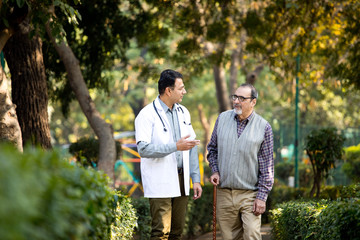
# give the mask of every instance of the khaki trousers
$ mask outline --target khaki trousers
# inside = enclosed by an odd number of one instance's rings
[[[150,210],[152,219],[152,223],[151,240],[168,239],[181,240],[182,234],[185,224],[185,219],[187,207],[188,200],[188,196],[185,196],[184,187],[184,182],[183,175],[179,173],[179,179],[181,194],[183,196],[172,198],[149,198],[150,206]]]
[[[222,236],[224,240],[261,240],[261,215],[257,216],[253,215],[253,205],[256,198],[257,191],[247,190],[235,190],[222,188],[218,188],[217,193],[217,219],[221,232]]]

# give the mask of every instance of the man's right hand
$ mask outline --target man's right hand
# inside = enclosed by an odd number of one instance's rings
[[[178,151],[184,151],[192,149],[194,146],[199,145],[200,141],[201,140],[188,140],[186,139],[190,137],[190,135],[186,135],[188,136],[183,137],[177,141],[176,146]]]
[[[219,172],[215,172],[215,174],[214,172],[210,178],[210,182],[214,185],[216,186],[218,185],[220,181],[220,177]]]

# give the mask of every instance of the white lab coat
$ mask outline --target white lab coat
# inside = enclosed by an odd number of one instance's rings
[[[181,196],[178,177],[176,156],[174,152],[162,158],[141,158],[141,174],[144,191],[144,196],[148,198],[165,198]],[[170,124],[164,110],[161,105],[157,97],[155,101],[155,106],[164,123],[167,130],[165,133],[164,127],[154,108],[153,103],[149,104],[141,110],[135,120],[136,142],[142,141],[154,144],[165,144],[174,143],[173,137]],[[174,106],[177,111],[180,129],[181,137],[189,135],[194,140],[196,136],[191,124],[191,119],[188,110],[183,106],[179,104],[175,104]],[[185,194],[189,195],[190,182],[189,157],[189,150],[187,151],[183,151],[183,164],[184,178]]]

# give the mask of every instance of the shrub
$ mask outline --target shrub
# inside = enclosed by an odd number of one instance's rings
[[[271,226],[272,224],[273,237],[278,240],[299,239],[315,239],[313,229],[317,222],[316,216],[320,213],[322,209],[326,206],[327,202],[324,200],[318,203],[314,202],[291,202],[280,204],[277,209],[271,210],[272,215],[272,219]]]
[[[345,149],[345,162],[343,166],[342,167],[343,172],[350,178],[352,182],[360,182],[360,143],[359,145],[346,148]]]
[[[188,236],[196,236],[203,233],[208,232],[212,230],[213,203],[213,184],[209,183],[202,186],[202,190],[203,189],[201,198],[194,201],[192,198],[193,194],[193,191],[190,192],[186,223],[185,232]]]
[[[287,184],[288,184],[288,180],[289,176],[294,176],[294,164],[290,162],[280,162],[275,165],[275,177],[277,177],[282,183]]]
[[[0,146],[0,239],[75,239],[128,239],[132,235],[132,230],[136,224],[136,215],[131,211],[132,207],[128,199],[120,193],[116,193],[108,187],[108,180],[105,175],[91,169],[86,169],[70,164],[66,159],[62,159],[59,153],[55,151],[45,151],[37,149],[26,148],[23,154],[8,146]]]
[[[321,183],[324,177],[326,178],[330,169],[334,168],[336,161],[342,159],[343,151],[343,146],[345,139],[343,135],[338,132],[336,128],[324,128],[322,129],[314,130],[310,132],[306,139],[305,149],[310,161],[312,165],[314,175],[313,182],[313,186],[310,192],[311,198],[316,192],[316,197],[319,197],[321,185]]]
[[[136,220],[137,220],[136,211],[131,203],[131,199],[126,196],[121,194],[115,195],[115,199],[114,203],[115,211],[113,211],[113,216],[114,220],[111,226],[111,240],[123,239],[123,240],[132,238],[134,232],[134,228],[138,227]]]
[[[137,226],[136,231],[137,239],[144,240],[150,239],[151,233],[151,220],[150,207],[148,198],[140,197],[142,198],[134,198],[133,201],[134,206],[136,210],[137,219]]]
[[[275,165],[275,177],[283,184],[288,185],[288,178],[295,175],[294,166],[294,162],[280,162]],[[310,165],[305,164],[301,162],[298,169],[299,173],[299,177],[300,187],[307,187],[310,185],[313,178],[313,173]]]
[[[340,196],[344,199],[345,198],[360,198],[360,183],[359,183],[351,185],[342,187],[340,192]]]
[[[313,177],[313,172],[311,166],[312,165],[301,163],[299,165],[299,181],[300,187],[305,188],[309,187],[312,184],[314,176]]]
[[[326,240],[330,239],[334,240],[349,239],[355,240],[356,239],[360,239],[360,199],[347,199],[343,201],[335,201],[327,206],[321,213],[318,217],[318,225],[316,225],[316,239],[322,240]]]
[[[327,200],[322,200],[317,202],[313,201],[304,202],[294,201],[289,202],[278,205],[278,208],[271,210],[272,221],[271,222],[274,239],[284,240],[287,239],[308,239],[325,240],[330,239],[334,240],[341,239],[360,239],[360,199],[356,198],[341,199],[335,201]]]
[[[83,166],[96,168],[97,164],[98,164],[99,150],[99,143],[98,139],[92,138],[81,138],[76,142],[71,144],[69,148],[69,152],[74,156],[76,157],[77,161],[81,163]],[[121,145],[117,140],[116,143],[117,159],[121,154]]]

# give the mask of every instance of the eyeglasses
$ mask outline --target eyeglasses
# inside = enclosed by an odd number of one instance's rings
[[[253,99],[253,97],[246,97],[234,95],[231,95],[231,98],[234,102],[237,98],[239,101],[239,102],[243,102],[247,99]]]

